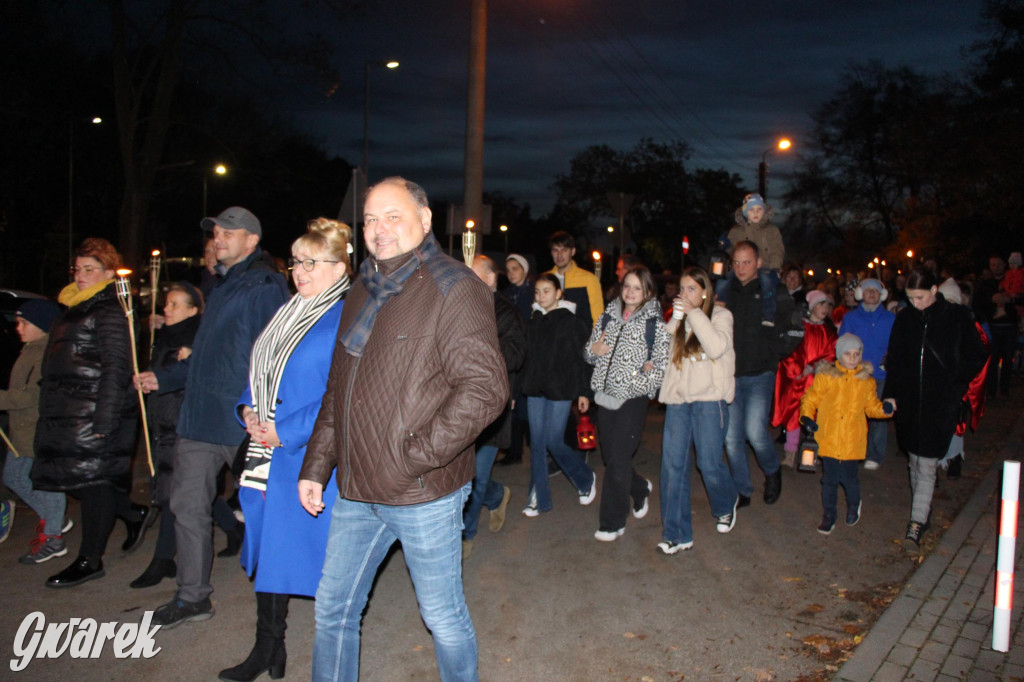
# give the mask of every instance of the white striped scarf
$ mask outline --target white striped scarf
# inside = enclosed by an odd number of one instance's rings
[[[349,287],[350,280],[347,273],[325,291],[310,299],[304,299],[298,294],[280,308],[255,341],[251,355],[249,378],[253,409],[260,421],[275,422],[278,393],[284,370],[292,354],[305,335],[342,296]],[[246,454],[244,468],[238,485],[265,491],[272,459],[273,447],[251,439]]]

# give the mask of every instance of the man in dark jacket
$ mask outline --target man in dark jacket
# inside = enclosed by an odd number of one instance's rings
[[[512,418],[510,404],[494,422],[483,431],[477,440],[476,457],[476,469],[471,496],[464,513],[463,545],[463,559],[468,558],[471,554],[481,509],[485,506],[490,510],[489,527],[491,532],[499,532],[504,525],[511,489],[493,480],[491,474],[498,448],[508,448],[510,444]],[[518,396],[518,373],[525,360],[526,352],[525,325],[519,312],[514,305],[497,291],[498,271],[495,262],[486,256],[477,255],[473,263],[473,271],[492,291],[499,343],[510,388],[510,397]]]
[[[279,307],[288,299],[287,284],[258,247],[262,232],[258,218],[245,208],[230,207],[214,218],[205,218],[200,225],[205,230],[212,230],[221,277],[211,293],[186,367],[155,375],[155,385],[143,386],[145,390],[172,390],[184,381],[185,395],[178,422],[170,506],[175,518],[178,593],[174,599],[156,610],[152,622],[170,629],[186,621],[204,620],[212,616],[210,574],[212,562],[211,512],[219,472],[225,465],[230,466],[244,434],[233,413],[248,379],[249,356],[254,341]]]
[[[460,520],[475,469],[473,444],[480,432],[502,412],[510,393],[498,341],[492,293],[468,268],[445,255],[431,232],[431,214],[424,189],[402,178],[387,178],[370,189],[366,197],[364,238],[368,253],[343,310],[327,388],[299,476],[300,503],[313,516],[323,511],[322,491],[335,466],[339,497],[334,506],[323,573],[316,597],[316,631],[312,679],[358,679],[360,621],[376,571],[395,541],[400,541],[425,624],[432,633],[441,679],[477,680],[477,643],[462,588]]]
[[[758,462],[766,477],[764,499],[766,504],[775,504],[781,493],[781,475],[780,462],[769,432],[769,425],[776,371],[778,367],[780,338],[787,334],[792,304],[788,296],[783,300],[784,286],[777,293],[776,325],[770,327],[763,324],[761,283],[758,274],[761,263],[757,245],[748,241],[739,241],[733,249],[733,270],[735,277],[729,278],[724,289],[726,307],[732,312],[734,320],[734,345],[736,356],[736,377],[735,398],[730,406],[729,421],[725,444],[730,467],[739,495],[738,507],[749,505],[753,490],[748,461],[747,441],[751,444]]]

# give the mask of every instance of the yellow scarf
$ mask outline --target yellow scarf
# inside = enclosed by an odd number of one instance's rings
[[[90,299],[115,281],[112,279],[107,279],[85,289],[79,290],[75,282],[70,283],[62,290],[58,296],[58,302],[67,307],[71,308]]]

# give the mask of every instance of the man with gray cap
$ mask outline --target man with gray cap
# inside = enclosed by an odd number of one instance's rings
[[[230,466],[244,433],[233,413],[248,379],[249,356],[255,339],[276,311],[289,298],[286,282],[258,247],[262,232],[258,218],[245,208],[231,206],[216,217],[203,219],[201,229],[212,232],[221,278],[212,291],[194,341],[192,353],[183,370],[188,376],[162,376],[158,382],[182,382],[186,391],[178,423],[170,507],[175,516],[178,591],[175,599],[155,610],[153,623],[170,629],[186,621],[204,620],[213,616],[210,579],[212,560],[211,513],[219,471],[226,465]],[[155,390],[159,386],[146,384],[145,390]]]

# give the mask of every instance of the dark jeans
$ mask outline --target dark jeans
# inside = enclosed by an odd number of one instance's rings
[[[632,465],[632,460],[638,448],[646,417],[648,397],[642,396],[628,400],[618,409],[603,408],[597,411],[599,441],[603,460],[606,467],[605,475],[602,483],[599,522],[599,530],[614,531],[624,528],[630,509],[630,497],[636,502],[641,501],[648,495],[647,481],[636,472]]]
[[[119,491],[109,484],[98,484],[74,490],[68,493],[78,498],[81,504],[81,517],[82,537],[79,556],[88,558],[93,566],[98,565],[102,558],[110,535],[117,517],[129,521],[139,521],[138,513],[132,509],[130,500],[126,492]]]
[[[848,512],[856,509],[861,502],[861,498],[858,474],[859,460],[840,460],[826,456],[822,456],[823,469],[822,486],[822,499],[824,514],[826,518],[833,520],[837,519],[837,508],[838,486],[842,485],[845,492]]]
[[[1013,358],[1017,341],[1017,328],[1013,325],[990,323],[991,337],[991,360],[987,380],[987,390],[989,395],[994,396],[998,392],[1004,394],[1008,392],[1012,371]]]

